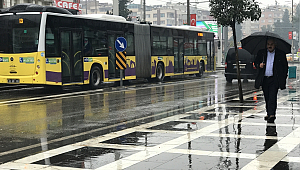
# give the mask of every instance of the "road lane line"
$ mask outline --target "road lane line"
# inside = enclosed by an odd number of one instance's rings
[[[65,146],[54,149],[54,151],[52,150],[40,153],[41,156],[32,155],[24,158],[19,159],[13,162],[15,162],[30,163],[36,162],[50,157],[53,156],[59,152],[56,152],[62,150],[71,151],[77,149],[76,147],[82,147],[88,146],[90,144],[97,144],[101,142],[115,138],[121,136],[131,133],[135,132],[135,129],[137,128],[129,128],[121,131],[113,132],[108,134],[102,135],[102,136],[90,139],[70,145]],[[165,118],[164,119],[166,120],[158,120],[154,122],[152,122],[145,124],[139,126],[143,128],[159,125],[168,122],[171,120],[176,119],[183,117],[190,116],[187,114],[179,114],[181,115],[176,115],[171,117]],[[0,169],[2,166],[3,165],[0,165]],[[66,149],[64,149],[64,147],[68,148]],[[49,143],[50,142],[46,143],[49,144]],[[71,146],[71,147],[69,147],[67,146]],[[76,146],[74,147],[72,147],[72,146]]]
[[[203,134],[203,132],[198,134],[192,138],[190,137],[188,139],[184,136],[178,138],[182,138],[181,141],[186,142],[187,140],[192,140],[200,136],[205,136],[205,134],[208,134],[212,132],[212,130],[218,129],[221,127],[223,127],[233,123],[237,121],[237,120],[230,118],[228,120],[224,120],[218,123],[212,125],[216,126],[217,124],[217,127],[209,128],[208,126],[207,132]],[[129,160],[119,160],[123,163],[127,163],[126,164],[127,167],[139,162]],[[151,149],[147,152],[154,156],[158,154],[157,152],[157,148],[148,148]],[[176,139],[175,140],[175,141],[168,141],[171,143],[166,142],[166,143],[161,144],[161,146],[165,147],[165,145],[169,145],[171,146],[175,144],[176,145]],[[144,124],[142,128],[154,126],[153,124],[151,125]],[[207,107],[205,107],[206,109],[210,107],[216,107],[219,105],[217,104]],[[98,140],[92,139],[94,140],[90,140],[90,142],[99,142],[99,140]],[[249,115],[253,114],[254,113],[253,111],[249,111]],[[192,131],[190,135],[191,136],[193,136],[194,133]],[[185,114],[183,117],[190,116],[187,114]],[[164,123],[160,120],[156,121],[159,122]],[[260,106],[257,108],[261,108],[264,106]],[[197,109],[199,110],[203,110],[203,108],[201,109]],[[177,120],[173,118],[171,118],[174,120]],[[85,144],[83,143],[81,142],[81,144]],[[203,130],[203,127],[202,129],[199,130]],[[177,139],[178,140],[180,141],[180,139]],[[257,112],[257,111],[258,110],[254,111]],[[180,117],[176,118],[179,119],[179,118]],[[153,122],[148,123],[149,124]],[[115,136],[110,136],[113,137]],[[176,116],[178,116],[177,114]],[[144,117],[143,119],[145,119]],[[169,119],[168,121],[170,121]],[[128,131],[127,133],[129,133]],[[127,159],[127,157],[125,158]],[[101,166],[100,168],[102,168]],[[219,126],[220,125],[222,126]],[[167,148],[168,150],[168,147]],[[172,147],[171,148],[172,150]],[[119,164],[118,165],[119,167]]]
[[[142,161],[162,153],[179,146],[185,143],[200,137],[205,136],[219,129],[234,123],[239,122],[242,118],[241,113],[239,116],[238,114],[239,119],[235,119],[235,117],[230,117],[215,124],[210,125],[198,130],[194,131],[182,136],[161,144],[155,146],[150,148],[147,148],[147,150],[139,152],[124,158],[103,166],[96,169],[97,170],[115,169],[116,167],[124,169],[129,167]],[[243,113],[244,117],[249,116],[254,114],[257,110],[251,111],[253,110],[250,110]],[[283,98],[278,99],[278,102],[281,102],[287,100],[288,96],[281,97]],[[259,110],[264,108],[264,106],[258,106],[257,109]]]
[[[298,128],[292,132],[288,135],[279,141],[271,147],[266,151],[260,155],[255,159],[242,168],[242,170],[252,170],[256,169],[263,170],[269,170],[271,169],[289,153],[300,143],[300,128]]]
[[[141,151],[132,155],[103,166],[96,169],[97,170],[115,169],[116,167],[124,169],[129,167],[144,160],[152,157],[164,152],[166,152],[169,150],[179,146],[187,142],[191,141],[200,137],[205,136],[219,129],[239,121],[241,119],[235,119],[234,117],[230,117],[226,119],[218,122],[218,123],[213,124],[192,132],[190,132],[186,135],[182,136],[166,142],[147,149],[148,150]],[[243,115],[247,115],[247,110]],[[250,112],[250,114],[249,115],[254,113]]]

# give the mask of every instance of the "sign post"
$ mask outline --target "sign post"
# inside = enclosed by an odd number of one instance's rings
[[[116,48],[118,52],[116,54],[116,69],[120,69],[120,85],[122,88],[123,84],[123,70],[126,69],[126,53],[124,52],[127,47],[127,42],[125,38],[123,37],[118,37],[115,42],[115,48]]]

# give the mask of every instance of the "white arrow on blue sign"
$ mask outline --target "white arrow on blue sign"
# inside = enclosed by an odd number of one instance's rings
[[[123,52],[127,47],[127,42],[125,38],[123,37],[118,37],[115,42],[115,47],[119,52]]]

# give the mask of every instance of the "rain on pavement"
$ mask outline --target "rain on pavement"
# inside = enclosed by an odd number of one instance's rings
[[[50,93],[42,88],[13,91],[2,91],[0,102],[0,139],[0,169],[105,169],[152,169],[156,170],[187,169],[276,169],[284,170],[300,168],[300,144],[299,127],[297,121],[299,110],[299,94],[298,79],[290,79],[287,91],[279,91],[277,118],[274,124],[268,124],[262,119],[265,115],[264,102],[262,92],[253,88],[254,80],[243,84],[244,104],[239,103],[237,81],[230,84],[226,83],[223,72],[219,71],[214,73],[205,75],[202,79],[195,79],[168,81],[161,83],[152,83],[129,85],[122,87],[107,87],[94,91],[69,90],[56,93]]]

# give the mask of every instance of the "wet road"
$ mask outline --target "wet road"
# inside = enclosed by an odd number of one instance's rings
[[[221,71],[207,75],[202,79],[190,78],[186,80],[179,79],[167,81],[163,83],[140,83],[132,85],[127,85],[122,88],[113,86],[107,87],[94,91],[85,91],[77,89],[67,89],[57,92],[52,92],[39,88],[16,92],[10,90],[2,92],[0,104],[0,162],[4,164],[0,168],[11,168],[44,169],[82,169],[186,169],[220,169],[239,169],[250,164],[252,159],[263,153],[285,135],[289,134],[298,127],[294,122],[293,128],[287,128],[277,127],[277,132],[281,132],[281,137],[265,136],[266,123],[262,121],[264,105],[262,94],[253,88],[254,82],[243,83],[243,88],[245,103],[241,104],[237,101],[238,95],[237,80],[228,85]],[[272,125],[266,127],[272,132],[276,131],[276,126]],[[255,123],[260,125],[260,131],[253,131]],[[282,98],[283,107],[292,103],[287,102]],[[289,93],[295,90],[292,83],[291,90],[282,94]],[[210,158],[207,158],[207,154],[216,154]],[[254,110],[259,115],[251,115]],[[244,135],[243,140],[236,135]],[[245,116],[249,116],[244,119],[242,125],[241,120]],[[241,153],[241,157],[233,156]],[[125,158],[124,164],[119,163]],[[291,104],[297,107],[298,103]],[[127,162],[126,158],[131,158]]]

